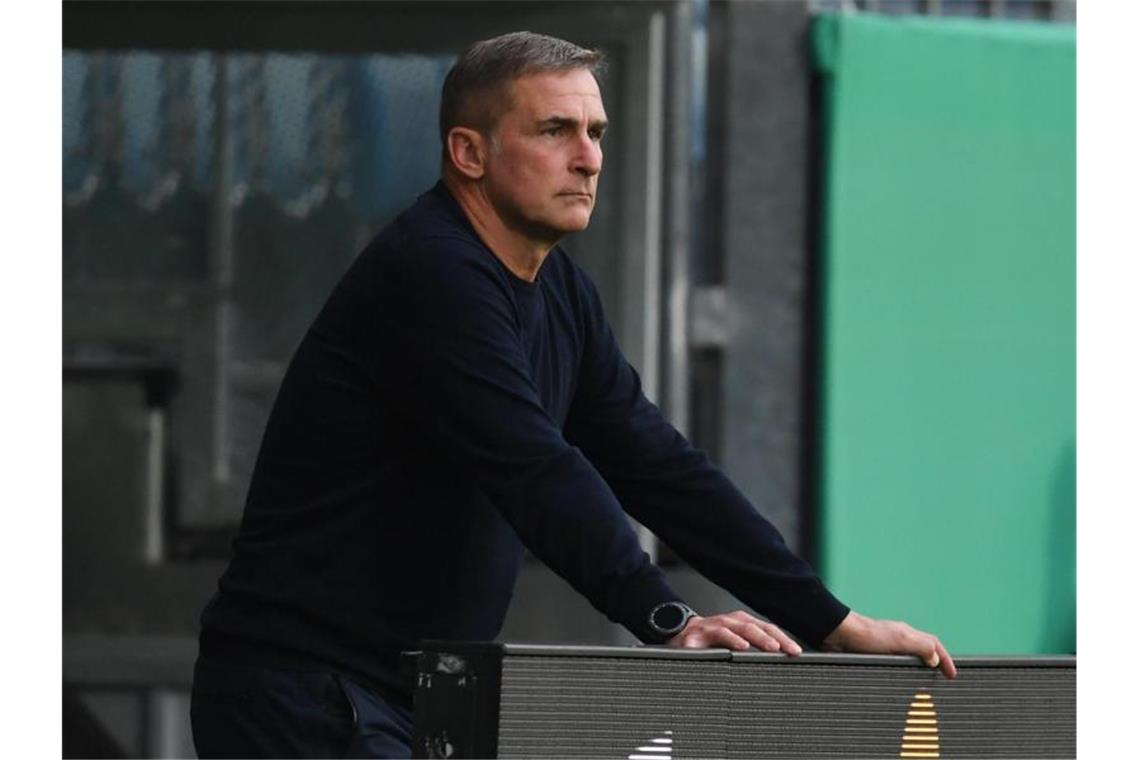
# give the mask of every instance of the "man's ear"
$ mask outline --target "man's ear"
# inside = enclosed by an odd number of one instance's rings
[[[487,150],[487,142],[482,134],[476,130],[465,127],[452,127],[447,136],[447,150],[449,158],[455,169],[468,178],[474,180],[481,179],[485,172],[485,162]]]

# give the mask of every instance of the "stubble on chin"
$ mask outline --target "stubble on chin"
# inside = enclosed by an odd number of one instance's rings
[[[530,239],[547,243],[552,247],[567,235],[585,230],[588,226],[594,207],[593,199],[572,201],[563,196],[555,196],[552,203],[545,211],[529,216],[522,213],[517,214],[515,220],[516,226]]]
[[[556,199],[564,204],[569,205],[574,212],[584,212],[584,220],[579,223],[573,222],[574,228],[566,231],[579,231],[587,227],[595,208],[595,196],[591,195],[561,195]]]

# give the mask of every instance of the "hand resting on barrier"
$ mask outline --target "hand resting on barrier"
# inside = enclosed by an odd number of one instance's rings
[[[946,678],[956,677],[956,668],[951,656],[936,636],[916,629],[903,622],[873,619],[852,611],[822,643],[823,651],[851,653],[912,655],[919,657],[929,668],[939,668]],[[744,611],[739,611],[705,617],[694,615],[683,630],[666,643],[670,646],[688,648],[722,647],[739,651],[753,647],[771,653],[783,652],[792,656],[799,655],[803,649],[775,624],[757,618]]]
[[[874,654],[893,654],[918,656],[928,667],[939,668],[946,678],[955,678],[957,670],[951,656],[936,636],[916,629],[905,623],[897,621],[872,619],[851,610],[840,624],[822,643],[822,648],[826,651]]]
[[[705,617],[694,615],[688,622],[684,629],[667,642],[668,646],[690,648],[723,647],[739,651],[748,649],[751,645],[766,652],[783,652],[793,656],[801,653],[803,648],[777,626],[740,610],[735,612]]]

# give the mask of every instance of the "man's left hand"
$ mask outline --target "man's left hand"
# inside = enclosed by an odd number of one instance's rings
[[[928,667],[937,668],[948,678],[955,678],[956,668],[950,655],[936,636],[917,630],[902,622],[872,619],[851,611],[835,630],[822,643],[822,649],[827,651],[856,653],[913,655],[919,657]]]

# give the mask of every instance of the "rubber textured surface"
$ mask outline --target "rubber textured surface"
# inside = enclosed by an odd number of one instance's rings
[[[473,725],[479,735],[495,734],[490,744],[501,758],[621,758],[625,760],[672,760],[676,758],[841,757],[966,758],[1075,757],[1076,661],[1071,657],[1013,658],[959,658],[959,677],[951,681],[907,658],[805,654],[797,659],[756,653],[732,654],[725,650],[681,651],[646,647],[630,648],[503,645],[497,661],[486,644],[466,654],[460,644],[437,656],[484,685],[498,678],[498,726]],[[437,705],[426,699],[416,705],[424,720],[454,706]],[[496,673],[476,673],[474,652],[479,651],[479,667],[500,667]],[[476,700],[495,700],[495,690],[481,687]]]

